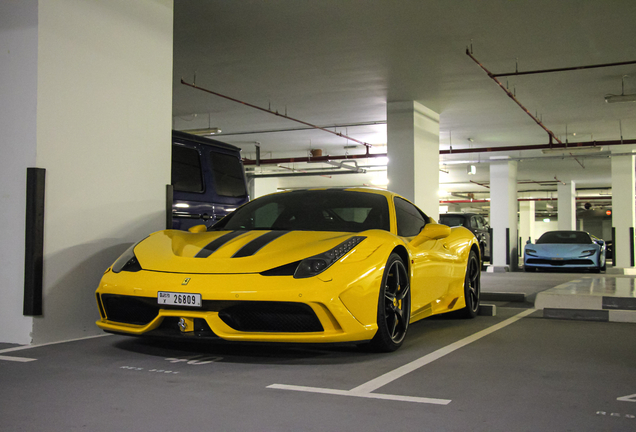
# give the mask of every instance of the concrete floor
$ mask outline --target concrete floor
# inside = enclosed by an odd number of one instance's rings
[[[507,431],[635,431],[636,423],[636,324],[556,320],[542,319],[540,310],[499,306],[495,317],[481,316],[469,321],[439,316],[412,324],[404,346],[393,354],[370,354],[353,347],[292,347],[220,344],[210,345],[158,342],[115,335],[12,351],[10,345],[0,345],[0,431],[162,431],[185,430],[226,431]],[[512,273],[485,275],[482,281],[484,291],[536,290],[524,292],[530,295],[563,283],[562,279],[577,275]],[[24,361],[7,361],[8,356]]]

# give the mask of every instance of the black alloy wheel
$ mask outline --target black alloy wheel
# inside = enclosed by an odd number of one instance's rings
[[[411,299],[409,275],[402,259],[398,254],[392,253],[389,258],[385,268],[379,295],[378,312],[377,316],[378,330],[371,342],[371,348],[377,351],[386,352],[394,351],[402,345],[408,329],[410,317]]]
[[[477,254],[473,251],[471,251],[468,258],[466,272],[464,287],[464,292],[467,306],[459,311],[462,317],[467,318],[473,318],[478,315],[480,296],[480,280],[481,268]]]

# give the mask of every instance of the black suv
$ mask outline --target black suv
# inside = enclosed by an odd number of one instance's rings
[[[490,236],[489,227],[481,215],[473,213],[447,213],[440,215],[440,223],[451,227],[458,226],[463,226],[469,229],[474,234],[478,241],[482,256],[482,260],[490,260]]]

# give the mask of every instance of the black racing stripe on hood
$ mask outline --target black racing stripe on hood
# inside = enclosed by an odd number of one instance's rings
[[[288,233],[290,231],[272,231],[258,237],[247,244],[234,254],[233,258],[245,257],[253,255],[265,246],[276,239]]]
[[[247,232],[243,230],[238,230],[226,234],[219,237],[214,240],[207,245],[200,251],[195,255],[195,258],[207,258],[213,253],[228,242],[237,237]]]

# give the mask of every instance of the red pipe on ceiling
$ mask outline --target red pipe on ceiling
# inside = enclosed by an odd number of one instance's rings
[[[377,154],[372,154],[367,152],[366,154],[337,155],[333,156],[304,157],[269,159],[260,159],[260,165],[265,165],[287,163],[298,163],[321,162],[326,162],[335,160],[358,159],[383,157],[387,157],[387,153]],[[243,159],[243,165],[255,165],[257,164],[256,160]]]
[[[494,80],[497,85],[528,115],[542,128],[547,132],[550,138],[550,144],[552,144],[552,139],[560,143],[562,142],[555,136],[553,132],[546,127],[543,123],[529,112],[507,88],[487,69],[471,54],[467,47],[466,53],[477,65],[487,73],[490,78]]]
[[[490,147],[444,150],[440,150],[439,154],[450,154],[473,153],[488,152],[511,151],[533,150],[552,149],[565,149],[563,150],[606,146],[619,145],[636,144],[636,139],[632,139],[628,140],[615,140],[601,141],[585,142],[571,143],[549,144],[528,145],[514,146]]]
[[[274,115],[308,126],[313,129],[321,130],[357,143],[366,146],[368,150],[371,145],[365,142],[352,138],[341,133],[335,132],[320,126],[314,125],[310,123],[290,117],[285,114],[281,114],[277,111],[273,111],[236,99],[192,84],[187,83],[181,78],[181,84],[185,85],[228,100],[239,103],[252,108]]]
[[[607,146],[636,144],[636,139],[630,139],[628,140],[614,140],[587,142],[552,144],[525,145],[519,146],[492,147],[472,148],[463,149],[443,150],[438,151],[440,155],[451,154],[474,153],[483,153],[509,151],[542,150],[543,149],[578,149],[582,148]],[[260,165],[285,163],[304,162],[322,162],[332,160],[357,159],[380,157],[388,157],[387,153],[374,154],[368,153],[368,147],[366,154],[337,155],[333,156],[309,157],[286,158],[272,159],[260,159]],[[243,159],[244,165],[256,165],[256,160]],[[548,182],[555,182],[551,180]]]

